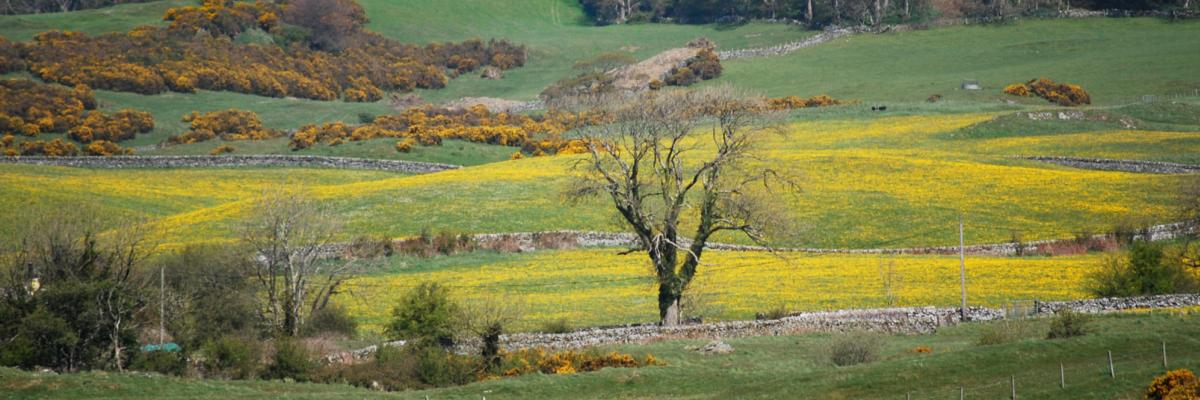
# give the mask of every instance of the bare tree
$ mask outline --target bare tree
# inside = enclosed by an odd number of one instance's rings
[[[502,360],[500,353],[500,339],[509,325],[520,319],[523,314],[525,305],[513,299],[502,297],[488,297],[479,301],[467,303],[462,309],[461,322],[463,329],[477,336],[481,342],[480,350],[486,367],[490,369],[498,368]]]
[[[726,230],[742,234],[762,244],[769,231],[787,220],[780,216],[775,202],[765,201],[775,182],[790,183],[755,157],[756,140],[773,125],[763,112],[762,100],[741,98],[730,94],[730,88],[714,88],[695,91],[676,91],[640,94],[635,97],[590,99],[593,110],[611,118],[611,123],[587,128],[582,132],[591,156],[576,166],[583,172],[572,196],[607,195],[623,219],[638,237],[638,247],[630,251],[645,251],[651,260],[659,288],[658,304],[662,325],[677,325],[680,321],[680,298],[697,273],[706,244],[713,235]],[[690,239],[681,235],[684,229],[693,231]]]
[[[329,255],[338,231],[338,223],[324,206],[299,193],[275,190],[266,193],[255,202],[248,219],[243,222],[240,228],[241,239],[256,255],[258,262],[251,263],[251,275],[264,294],[264,305],[260,311],[264,320],[269,322],[274,330],[284,335],[293,336],[297,334],[306,317],[313,312],[324,308],[343,282],[355,273],[354,261],[333,259]]]
[[[130,338],[142,321],[134,317],[147,305],[145,288],[149,281],[140,269],[154,248],[143,229],[144,225],[135,221],[120,221],[103,225],[101,215],[89,206],[72,209],[28,210],[20,217],[28,221],[18,223],[23,229],[19,246],[11,258],[12,272],[23,272],[9,276],[9,282],[23,290],[0,290],[0,301],[42,305],[70,331],[69,340],[55,344],[52,357],[38,360],[58,369],[71,371],[84,367],[110,367],[122,371],[130,356],[124,349],[134,344]],[[0,337],[0,342],[12,339]],[[17,325],[18,321],[5,321]]]

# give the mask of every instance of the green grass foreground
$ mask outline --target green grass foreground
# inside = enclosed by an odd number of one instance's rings
[[[634,354],[650,353],[667,362],[667,366],[636,369],[611,369],[567,376],[531,375],[436,390],[393,393],[379,393],[347,386],[253,381],[220,381],[172,378],[136,373],[87,373],[59,375],[0,369],[0,396],[19,399],[184,398],[255,399],[259,398],[326,399],[398,398],[429,399],[621,398],[625,399],[658,398],[720,399],[745,398],[868,399],[903,399],[910,393],[913,399],[957,398],[960,386],[966,390],[966,398],[981,399],[1009,398],[1011,377],[1015,377],[1019,399],[1138,399],[1154,376],[1162,373],[1161,344],[1167,342],[1170,368],[1200,368],[1200,319],[1194,314],[1126,314],[1097,317],[1090,325],[1091,334],[1077,339],[1044,340],[1048,319],[1031,320],[1026,338],[1009,344],[982,346],[976,343],[985,324],[970,324],[946,328],[932,335],[886,337],[881,361],[849,367],[834,367],[824,355],[831,335],[819,334],[727,340],[736,350],[733,354],[706,356],[684,349],[704,341],[667,341],[645,345],[619,346],[613,349]],[[1113,351],[1116,379],[1109,378],[1107,351]],[[1067,389],[1059,389],[1059,364],[1064,365]],[[929,346],[933,353],[923,354],[912,351],[918,346]]]

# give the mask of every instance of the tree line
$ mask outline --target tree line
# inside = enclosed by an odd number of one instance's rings
[[[772,20],[783,19],[801,21],[813,27],[832,25],[877,25],[885,23],[923,22],[939,18],[969,18],[989,20],[1021,15],[1037,15],[1071,8],[1128,10],[1135,11],[1182,9],[1194,8],[1195,4],[1192,0],[904,0],[580,0],[586,13],[598,24],[607,24],[631,22],[670,22],[693,23],[730,22],[767,19]]]

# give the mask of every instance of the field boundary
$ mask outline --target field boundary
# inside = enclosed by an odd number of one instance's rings
[[[745,320],[689,324],[667,327],[656,324],[634,324],[622,326],[589,328],[563,333],[522,333],[502,335],[500,339],[501,346],[507,350],[538,348],[553,350],[576,349],[598,346],[639,343],[675,339],[722,339],[761,336],[773,336],[815,332],[826,333],[865,331],[893,334],[930,334],[942,327],[963,323],[961,308],[929,306],[873,309],[854,309],[798,313],[775,319]],[[1049,315],[1063,309],[1089,314],[1099,314],[1133,310],[1165,309],[1196,306],[1200,305],[1200,294],[1173,294],[1165,295],[1104,298],[1049,302],[1035,301],[1031,316]],[[968,322],[996,321],[1008,318],[1007,310],[1002,308],[968,307],[966,314]],[[327,362],[351,362],[369,357],[377,350],[379,346],[371,346],[357,350],[333,354],[326,357]],[[478,339],[468,338],[457,343],[456,351],[465,354],[475,352],[480,345]],[[382,344],[386,346],[403,346],[407,341],[399,340]]]
[[[522,252],[580,247],[634,247],[637,243],[637,237],[630,233],[561,230],[544,232],[498,233],[473,235],[473,239],[483,248],[511,252]],[[956,255],[961,250],[956,246],[913,247],[909,248],[841,249],[771,247],[708,242],[706,250],[828,254],[876,254],[899,255]],[[1005,256],[1036,253],[1045,247],[1076,242],[1076,238],[1064,239],[1052,239],[1035,241],[969,245],[962,248],[966,253],[974,255]],[[1189,232],[1189,227],[1186,223],[1179,222],[1149,226],[1136,237],[1147,235],[1150,241],[1168,240]],[[1110,235],[1093,235],[1088,239],[1099,240],[1108,239]],[[680,245],[687,246],[691,241],[685,238]]]
[[[461,168],[457,165],[426,162],[410,161],[303,155],[245,155],[211,156],[196,155],[182,156],[138,156],[94,156],[72,157],[18,156],[0,157],[0,163],[109,169],[172,168],[218,168],[241,167],[291,167],[374,170],[416,174],[431,173]]]
[[[1200,173],[1200,166],[1178,163],[1132,160],[1093,158],[1084,158],[1049,156],[1020,156],[1016,158],[1048,163],[1082,169],[1125,172],[1160,174],[1189,174]]]

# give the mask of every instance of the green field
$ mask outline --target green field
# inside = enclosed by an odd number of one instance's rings
[[[728,61],[725,75],[710,84],[729,84],[773,96],[829,94],[841,98],[901,106],[919,103],[932,94],[941,94],[947,103],[985,106],[1009,100],[998,92],[1003,85],[1042,76],[1084,85],[1098,105],[1125,104],[1144,94],[1189,93],[1200,88],[1200,79],[1191,70],[1200,60],[1200,22],[1170,23],[1150,18],[1027,21],[999,26],[957,27],[845,38],[784,56]],[[476,38],[504,38],[529,46],[529,64],[507,72],[505,80],[485,80],[472,75],[454,79],[446,89],[421,91],[421,95],[432,102],[481,95],[530,101],[548,84],[572,74],[571,64],[603,52],[625,50],[642,59],[700,36],[712,38],[722,49],[756,47],[799,40],[813,33],[781,24],[707,25],[637,24],[597,27],[589,24],[575,0],[463,1],[408,0],[401,5],[389,0],[362,1],[372,21],[368,29],[405,42],[455,41]],[[258,112],[270,128],[291,129],[310,123],[358,120],[358,114],[378,115],[390,112],[385,102],[369,103],[319,102],[224,93],[142,95],[97,91],[105,108],[137,108],[153,113],[160,127],[153,133],[137,140],[134,145],[153,143],[187,129],[178,119],[187,112],[239,108]],[[96,33],[125,30],[138,25],[160,23],[162,10],[187,1],[158,1],[96,10],[28,16],[0,16],[0,36],[23,40],[44,29],[59,28]],[[956,89],[964,79],[981,80],[986,90],[975,92]],[[1019,103],[1039,107],[1047,103],[1031,98]],[[1095,68],[1095,60],[1106,60],[1105,68]],[[281,148],[263,148],[263,152],[283,152]]]
[[[618,398],[635,399],[663,398],[716,399],[739,398],[900,399],[910,395],[914,399],[956,398],[962,386],[968,398],[1005,399],[1010,393],[1010,379],[1016,378],[1019,398],[1139,399],[1153,377],[1163,372],[1160,344],[1167,342],[1170,368],[1200,368],[1200,326],[1195,315],[1107,315],[1090,323],[1092,333],[1080,339],[1043,340],[1048,320],[1032,320],[1022,341],[985,347],[976,344],[984,324],[970,324],[946,328],[933,335],[891,336],[885,339],[881,361],[849,367],[834,367],[823,355],[830,335],[814,334],[726,340],[736,349],[728,356],[705,356],[683,349],[706,342],[672,340],[643,345],[618,346],[614,349],[635,354],[651,353],[669,365],[636,369],[611,369],[567,376],[529,375],[439,390],[381,393],[347,386],[254,381],[224,381],[185,379],[135,373],[96,372],[56,375],[0,369],[0,390],[13,397],[37,399],[156,398],[218,398],[361,399],[365,398],[432,399]],[[1106,356],[1111,349],[1117,378],[1109,378]],[[1059,389],[1059,363],[1065,369],[1066,389]],[[917,346],[928,346],[934,351],[929,354],[914,353]]]

